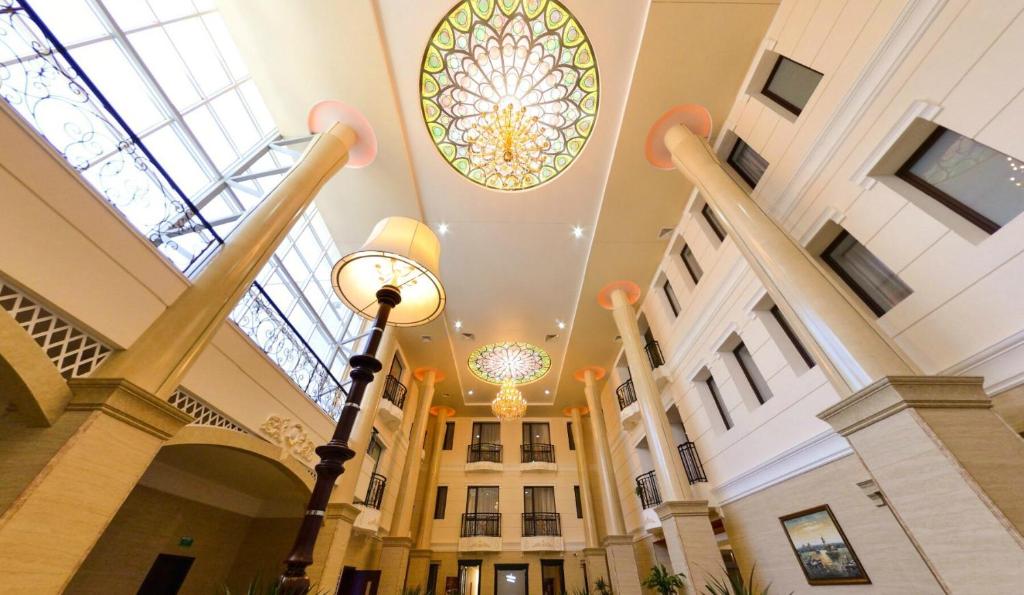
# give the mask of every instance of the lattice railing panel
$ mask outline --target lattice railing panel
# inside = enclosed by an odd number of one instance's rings
[[[247,433],[246,430],[218,411],[183,389],[179,387],[169,399],[171,405],[194,418],[193,424],[217,427]]]
[[[7,311],[44,351],[65,379],[86,376],[101,364],[111,354],[112,349],[74,326],[14,287],[0,280],[0,307]]]

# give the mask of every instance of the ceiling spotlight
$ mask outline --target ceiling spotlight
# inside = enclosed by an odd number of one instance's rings
[[[558,329],[563,330],[566,328],[566,324],[564,321],[556,319],[556,324],[558,328]]]
[[[544,392],[545,395],[550,395],[550,391],[549,389],[545,389]]]
[[[461,320],[456,320],[454,323],[454,327],[456,330],[460,330],[462,328],[463,324]]]
[[[438,226],[438,231],[440,235],[445,235],[448,233],[449,229],[449,225],[446,223],[440,223]]]
[[[583,234],[583,227],[577,225],[572,227],[572,234],[576,239],[582,238]]]
[[[467,394],[471,396],[474,395],[474,391],[475,390],[471,389],[467,391]]]

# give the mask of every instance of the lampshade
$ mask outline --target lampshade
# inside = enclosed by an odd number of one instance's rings
[[[439,278],[440,242],[431,229],[419,221],[404,217],[389,217],[378,222],[361,249],[345,256],[333,267],[332,280],[336,292],[345,304],[365,318],[375,318],[378,308],[376,293],[383,285],[394,285],[400,289],[402,301],[390,314],[388,324],[396,326],[415,326],[425,324],[440,315],[445,305],[445,293]]]

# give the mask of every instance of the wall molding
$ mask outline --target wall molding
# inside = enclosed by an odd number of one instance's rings
[[[979,375],[975,370],[987,364],[994,363],[1003,357],[1012,358],[1013,352],[1024,347],[1024,329],[1013,334],[943,370],[935,374],[942,376]],[[997,394],[1024,383],[1024,370],[1016,365],[1016,373],[990,383],[986,382],[984,389],[990,395]],[[985,376],[988,382],[989,377]]]
[[[717,485],[712,491],[716,495],[719,506],[723,506],[830,463],[853,453],[848,441],[832,430],[827,430],[773,457],[753,468]]]
[[[934,121],[941,111],[942,106],[926,100],[914,100],[904,113],[868,155],[860,167],[856,169],[849,180],[866,190],[870,190],[878,181],[876,177],[872,176],[871,172],[906,132],[913,122],[918,119],[929,121]]]

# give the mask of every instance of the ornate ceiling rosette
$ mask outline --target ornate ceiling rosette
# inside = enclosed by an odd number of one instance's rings
[[[468,365],[473,374],[485,382],[500,385],[509,380],[518,385],[530,383],[540,379],[550,370],[551,358],[542,348],[523,342],[502,342],[483,346],[474,351],[468,359]]]
[[[442,20],[432,34],[424,56],[421,74],[421,108],[428,132],[444,159],[459,173],[478,184],[497,190],[524,190],[549,181],[566,169],[582,150],[593,129],[599,102],[598,68],[591,43],[576,18],[558,0],[466,0],[458,3]]]

